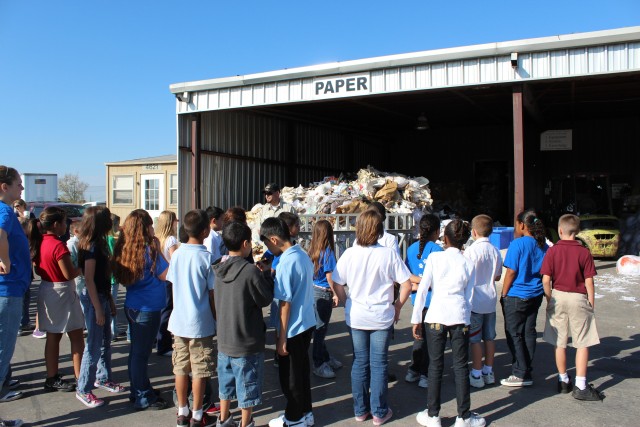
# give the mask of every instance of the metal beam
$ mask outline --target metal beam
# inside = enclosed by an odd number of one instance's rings
[[[514,225],[515,223],[515,216],[520,212],[524,210],[524,143],[523,120],[523,90],[522,85],[513,85],[513,119],[514,141]]]
[[[191,145],[191,179],[193,191],[191,197],[191,203],[192,209],[199,209],[201,204],[200,197],[200,152],[199,141],[200,119],[199,115],[193,115],[191,121],[190,143]]]

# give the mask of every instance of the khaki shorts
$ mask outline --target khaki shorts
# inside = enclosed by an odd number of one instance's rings
[[[567,347],[568,339],[570,334],[572,340],[572,346],[575,348],[583,348],[595,345],[600,342],[597,331],[594,310],[589,302],[586,294],[558,291],[553,289],[551,298],[547,306],[546,315],[546,323],[543,336],[545,341],[557,347],[563,348]]]
[[[186,376],[191,373],[194,378],[209,378],[213,377],[215,370],[215,344],[212,336],[203,338],[186,338],[174,336],[172,360],[173,366],[173,374],[181,376]]]

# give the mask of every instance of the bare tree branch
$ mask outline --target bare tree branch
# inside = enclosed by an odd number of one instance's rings
[[[81,181],[78,174],[65,174],[58,182],[59,193],[60,193],[59,197],[62,202],[75,203],[82,203],[85,201],[84,194],[89,186],[88,183]]]

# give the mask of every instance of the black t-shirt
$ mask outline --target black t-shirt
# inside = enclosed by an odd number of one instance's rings
[[[85,261],[95,258],[96,262],[94,280],[98,294],[109,295],[111,291],[111,274],[109,270],[109,256],[103,253],[94,243],[89,250],[79,249],[78,254],[78,258],[80,261],[80,266],[82,270],[85,275]]]

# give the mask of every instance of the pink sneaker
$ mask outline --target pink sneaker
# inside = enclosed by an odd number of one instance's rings
[[[45,337],[47,336],[46,332],[40,331],[39,329],[35,329],[33,333],[32,332],[32,337],[39,339],[47,338]]]
[[[94,382],[94,387],[102,389],[108,391],[112,393],[119,393],[125,391],[125,387],[121,386],[121,385],[111,381],[102,381],[104,380],[98,381],[98,380]]]
[[[77,399],[81,401],[85,406],[92,408],[100,407],[101,406],[105,403],[102,399],[98,399],[93,393],[87,393],[85,394],[78,391],[76,394]]]
[[[370,415],[369,411],[364,414],[359,416],[355,416],[355,421],[359,422],[363,422],[367,420]]]
[[[374,414],[373,418],[373,425],[378,426],[382,425],[388,421],[393,415],[391,408],[389,408],[387,413],[384,417],[380,418],[375,416]]]

